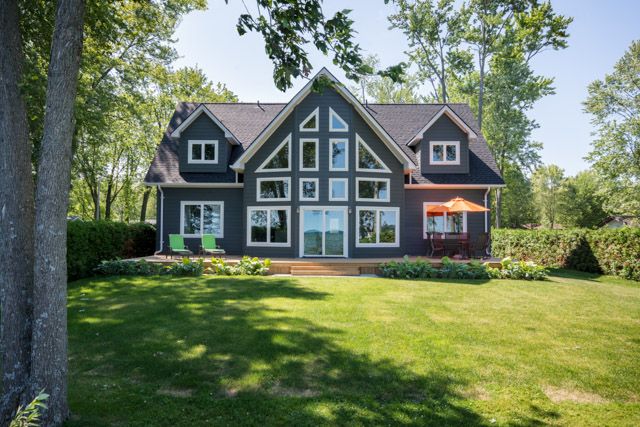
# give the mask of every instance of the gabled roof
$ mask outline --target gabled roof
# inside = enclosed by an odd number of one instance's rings
[[[242,155],[230,167],[237,171],[243,171],[245,163],[254,155],[265,142],[293,111],[298,104],[311,92],[314,81],[321,77],[327,78],[333,82],[333,88],[349,102],[374,131],[382,141],[403,164],[405,170],[413,170],[417,168],[417,164],[403,151],[382,126],[376,121],[363,104],[359,102],[355,96],[338,81],[324,66],[285,106],[274,118],[269,124],[258,136]]]
[[[410,146],[414,145],[421,141],[425,132],[443,115],[445,115],[463,131],[467,134],[470,141],[477,139],[477,135],[466,122],[447,105],[442,105],[441,109],[428,121],[424,127],[417,132],[418,133],[405,143]]]
[[[239,144],[238,140],[228,128],[203,104],[201,104],[169,135],[173,138],[180,138],[181,132],[185,129],[199,117],[203,113],[209,117],[224,133],[226,138],[233,144]]]

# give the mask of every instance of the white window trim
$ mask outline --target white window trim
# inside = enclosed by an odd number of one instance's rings
[[[319,179],[317,178],[300,178],[299,181],[299,200],[302,201],[318,201],[319,199]],[[314,198],[305,198],[303,195],[303,182],[307,182],[305,181],[314,182],[315,184],[315,189],[316,189]]]
[[[360,177],[356,177],[356,189],[355,187],[356,195],[356,201],[373,202],[389,202],[391,194],[390,179],[388,178],[382,178]],[[376,199],[364,198],[360,197],[359,190],[359,181],[370,181],[377,182],[382,181],[386,182],[387,188],[387,197],[384,199]]]
[[[387,166],[380,158],[362,138],[356,133],[356,171],[363,172],[386,173],[391,173],[391,170]],[[369,152],[374,158],[377,161],[382,165],[383,169],[364,169],[359,167],[360,151],[361,145],[365,147],[363,148],[369,151]]]
[[[180,233],[183,237],[190,238],[198,238],[202,236],[202,232],[204,211],[204,205],[220,205],[220,232],[213,235],[217,238],[224,238],[224,201],[180,201]],[[188,234],[184,233],[184,210],[187,205],[201,205],[200,222],[200,234]]]
[[[329,109],[329,131],[332,132],[347,132],[349,131],[349,127],[346,121],[342,119],[340,115],[338,115],[330,106]],[[346,127],[343,129],[337,129],[333,127],[333,120],[332,122],[333,117],[335,117]]]
[[[291,171],[292,150],[291,143],[292,137],[290,133],[273,151],[267,158],[256,170],[257,173],[272,172],[286,172]],[[288,158],[287,160],[288,164],[288,168],[283,168],[265,169],[266,166],[285,145],[288,145]]]
[[[434,205],[440,205],[446,202],[423,202],[423,207],[422,211],[423,213],[422,217],[423,225],[423,239],[427,239],[427,214],[426,212],[427,206]],[[463,232],[466,233],[467,231],[467,212],[463,212]],[[444,216],[445,225],[447,220],[447,214],[445,211]]]
[[[329,138],[329,171],[349,171],[349,138]],[[332,150],[333,144],[339,142],[345,142],[345,168],[334,168],[332,164],[333,163],[332,154]]]
[[[299,171],[319,171],[319,138],[300,138],[299,142]],[[315,168],[305,168],[303,165],[303,152],[304,144],[310,142],[315,143]]]
[[[299,209],[299,253],[301,258],[308,257],[339,258],[348,258],[348,231],[349,225],[348,210],[348,206],[301,206]],[[304,231],[303,216],[305,210],[318,210],[323,211],[323,234],[326,223],[326,217],[324,213],[326,210],[343,211],[344,217],[343,249],[343,255],[318,255],[306,256],[304,253]],[[324,237],[322,251],[324,253],[326,249],[326,240]]]
[[[371,247],[379,248],[386,247],[400,247],[400,208],[398,207],[365,206],[358,206],[356,209],[355,246],[364,248]],[[371,210],[376,212],[376,243],[359,243],[359,228],[360,212],[364,210]],[[396,215],[395,231],[396,241],[393,243],[379,243],[380,235],[380,219],[379,221],[380,211],[394,211]]]
[[[246,243],[247,246],[260,247],[291,247],[291,206],[252,206],[247,208]],[[271,217],[271,210],[285,210],[287,213],[287,243],[272,243],[268,241],[270,239]],[[257,210],[264,210],[268,211],[267,216],[267,242],[251,242],[251,213]]]
[[[261,202],[267,202],[290,201],[291,199],[291,194],[292,190],[291,183],[291,177],[266,177],[264,178],[256,178],[256,201]],[[284,198],[265,198],[261,197],[261,193],[260,189],[262,181],[284,181],[288,183],[288,195]]]
[[[302,132],[318,132],[319,130],[319,107],[317,107],[314,111],[307,116],[304,120],[302,120],[299,126],[299,131]],[[311,118],[313,117],[314,115],[316,118],[316,124],[315,128],[310,129],[308,128],[303,128],[304,124]]]
[[[348,201],[349,199],[349,179],[347,178],[329,178],[329,187],[328,200],[331,201]],[[332,189],[333,183],[339,181],[346,183],[345,184],[345,197],[343,198],[336,198],[332,197]]]
[[[219,156],[219,144],[218,140],[188,140],[188,164],[218,164]],[[206,145],[214,145],[214,150],[215,160],[205,160],[204,157],[205,153],[204,146]],[[201,150],[202,158],[200,159],[192,159],[192,145],[202,145],[202,152]]]
[[[460,165],[460,160],[461,156],[460,149],[460,141],[429,141],[429,157],[431,165]],[[435,161],[433,157],[433,147],[436,145],[443,145],[443,155],[445,160],[439,161]],[[456,147],[456,161],[446,161],[446,145],[452,145]]]

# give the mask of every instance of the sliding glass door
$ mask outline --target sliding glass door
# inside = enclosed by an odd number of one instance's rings
[[[345,257],[347,254],[347,232],[346,228],[347,220],[347,207],[300,207],[301,233],[301,256],[310,256]]]

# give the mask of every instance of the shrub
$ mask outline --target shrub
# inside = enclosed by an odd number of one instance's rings
[[[111,260],[109,261],[102,261],[94,270],[95,273],[101,275],[157,275],[163,273],[164,267],[160,264],[149,263],[144,260],[135,261],[115,260]]]
[[[487,265],[486,270],[488,274],[491,278],[524,280],[545,280],[548,273],[547,269],[530,261],[514,261],[510,258],[506,257],[501,262],[501,268],[494,268]]]
[[[8,427],[23,427],[36,426],[40,425],[40,411],[48,408],[45,403],[50,396],[42,390],[34,399],[34,400],[24,407],[18,407],[15,415],[11,421]]]
[[[152,225],[140,223],[134,224],[106,221],[69,221],[67,232],[67,270],[69,279],[73,280],[90,276],[101,261],[145,256],[153,254],[155,245],[155,229]]]
[[[609,274],[629,279],[640,281],[640,228],[622,228],[618,229],[599,229],[595,230],[583,229],[553,230],[512,230],[500,229],[492,231],[492,252],[494,256],[528,260],[553,268],[566,268],[589,272]]]
[[[181,262],[177,262],[166,268],[166,272],[173,275],[178,276],[201,276],[204,272],[204,263],[203,259],[198,259],[193,261],[188,258],[183,258]]]
[[[453,262],[447,257],[443,257],[441,261],[442,267],[438,269],[434,267],[427,261],[419,259],[415,261],[410,261],[406,255],[402,262],[393,261],[381,264],[379,267],[383,276],[391,278],[414,279],[440,278],[463,279],[485,279],[489,277],[486,266],[476,261],[473,261],[467,264]]]
[[[231,265],[221,258],[211,258],[212,266],[211,268],[213,273],[219,275],[264,275],[268,272],[271,262],[269,258],[262,260],[256,257],[252,258],[248,256],[244,256],[236,265]]]

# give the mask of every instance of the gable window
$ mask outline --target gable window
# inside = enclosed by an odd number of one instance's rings
[[[318,146],[319,140],[316,138],[301,138],[300,141],[300,171],[318,171],[318,167],[319,159]]]
[[[319,129],[319,106],[300,123],[299,130],[303,132],[311,132],[313,131],[317,132]]]
[[[318,182],[319,182],[318,178],[300,178],[300,192],[299,197],[300,201],[318,201]]]
[[[277,178],[257,178],[257,194],[256,201],[290,201],[290,177],[279,177]]]
[[[329,154],[330,160],[329,171],[348,171],[348,139],[330,139],[329,144],[329,148],[330,152]]]
[[[224,202],[219,201],[211,202],[189,201],[182,201],[180,213],[181,234],[185,237],[199,237],[203,234],[212,234],[216,237],[223,238],[223,226]]]
[[[247,210],[247,246],[290,246],[290,207],[249,207]]]
[[[423,234],[426,239],[427,233],[462,233],[467,232],[467,212],[447,213],[427,213],[426,210],[428,205],[440,205],[444,202],[423,202]]]
[[[218,164],[218,140],[188,140],[188,163],[197,164]]]
[[[329,201],[348,201],[348,178],[329,178]]]
[[[349,129],[347,123],[329,106],[329,130],[332,132],[347,132]]]
[[[356,134],[357,158],[356,169],[357,171],[376,172],[383,172],[390,173],[390,169],[386,166],[374,151]]]
[[[430,164],[451,165],[460,165],[460,145],[459,141],[451,141],[447,142],[435,141],[430,141]]]
[[[356,178],[356,201],[371,201],[388,202],[390,199],[390,179],[365,178]]]
[[[387,208],[357,207],[357,220],[358,222],[356,240],[356,246],[361,247],[395,247],[399,246],[399,208]]]
[[[275,172],[290,171],[291,159],[291,134],[289,134],[275,149],[260,166],[255,172]]]

